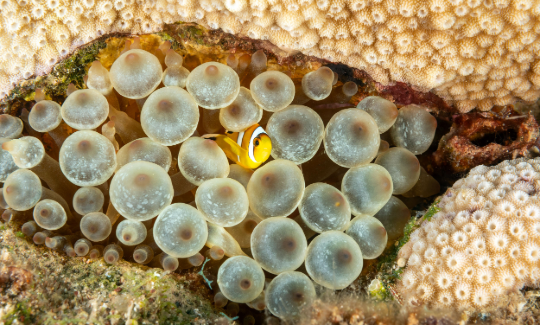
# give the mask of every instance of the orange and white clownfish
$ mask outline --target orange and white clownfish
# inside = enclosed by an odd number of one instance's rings
[[[246,168],[253,169],[257,168],[269,158],[272,148],[271,139],[259,124],[255,124],[244,131],[240,132],[235,132],[227,131],[225,135],[221,134],[208,134],[203,136],[203,138],[214,140],[225,153],[229,159]]]

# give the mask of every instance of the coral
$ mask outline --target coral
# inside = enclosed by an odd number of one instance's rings
[[[524,155],[528,149],[535,145],[535,142],[540,135],[537,122],[532,115],[518,115],[513,112],[503,114],[487,113],[472,113],[455,116],[450,132],[443,136],[436,151],[427,160],[427,170],[431,173],[446,173],[449,167],[453,172],[464,172],[478,165],[490,165],[506,159],[512,159]]]
[[[538,287],[540,281],[538,263],[540,253],[538,232],[540,211],[538,207],[540,170],[540,159],[529,159],[521,158],[504,162],[492,167],[479,166],[472,169],[468,176],[455,183],[442,197],[437,206],[438,211],[430,219],[423,222],[420,227],[411,233],[409,242],[399,249],[398,259],[405,259],[407,265],[397,286],[398,291],[409,305],[416,306],[424,304],[440,307],[453,307],[459,309],[488,310],[496,308],[499,298],[516,291],[525,286]]]
[[[452,103],[463,113],[476,107],[487,111],[494,105],[506,105],[518,99],[532,101],[539,97],[536,54],[538,45],[535,29],[538,13],[536,7],[529,3],[511,7],[507,1],[499,4],[469,2],[463,3],[438,1],[430,6],[420,6],[408,1],[396,4],[390,1],[382,1],[372,6],[350,0],[333,4],[290,1],[286,3],[244,2],[189,3],[185,1],[172,2],[126,3],[99,0],[81,5],[77,2],[60,1],[45,5],[32,5],[30,13],[24,4],[7,0],[2,11],[2,32],[1,47],[5,50],[2,59],[4,73],[0,77],[4,97],[14,85],[22,79],[50,71],[52,65],[78,47],[103,35],[116,32],[138,34],[160,31],[164,25],[179,21],[196,22],[208,28],[270,41],[283,48],[295,50],[365,70],[383,85],[396,82],[406,82],[425,91],[433,89],[435,93]],[[476,83],[484,84],[484,91],[472,90],[467,86]],[[30,32],[32,24],[38,26],[36,34]],[[55,26],[48,33],[46,26]]]

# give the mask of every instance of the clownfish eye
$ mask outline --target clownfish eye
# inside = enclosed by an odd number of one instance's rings
[[[260,142],[259,139],[255,139],[254,145],[257,146],[258,146]]]

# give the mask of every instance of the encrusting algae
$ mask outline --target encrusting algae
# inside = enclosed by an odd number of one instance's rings
[[[439,185],[421,166],[417,156],[427,151],[434,140],[437,121],[426,107],[415,105],[399,107],[387,99],[370,95],[355,105],[348,101],[358,92],[357,84],[341,83],[327,66],[291,78],[291,72],[270,65],[262,49],[246,59],[242,54],[202,63],[189,56],[183,57],[165,41],[156,48],[143,48],[137,37],[132,44],[129,40],[112,64],[92,63],[85,81],[87,89],[70,88],[64,102],[48,100],[38,92],[26,120],[2,114],[0,163],[5,176],[2,195],[3,220],[22,224],[22,233],[38,244],[74,257],[103,258],[106,264],[117,265],[126,260],[171,272],[199,267],[205,283],[213,290],[215,307],[226,307],[231,318],[241,312],[244,323],[255,324],[256,311],[264,310],[286,322],[297,322],[320,302],[321,292],[345,289],[355,282],[367,267],[401,236],[411,213],[397,195],[407,198],[432,196],[440,191]],[[41,140],[43,133],[51,134],[59,158],[51,157]],[[326,100],[345,104],[337,109],[316,105]],[[482,310],[483,304],[470,304],[471,310]],[[70,133],[59,130],[64,123],[71,127]],[[329,175],[319,165],[335,172]],[[269,316],[267,322],[278,320]]]

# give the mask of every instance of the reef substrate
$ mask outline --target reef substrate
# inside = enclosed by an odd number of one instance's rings
[[[211,324],[223,317],[218,310],[214,309],[209,299],[209,290],[204,284],[202,278],[194,273],[178,274],[123,261],[113,266],[107,264],[102,260],[91,260],[87,258],[71,258],[60,252],[50,250],[44,246],[38,246],[28,241],[18,229],[18,225],[1,225],[0,230],[0,322],[7,324],[162,324]]]

